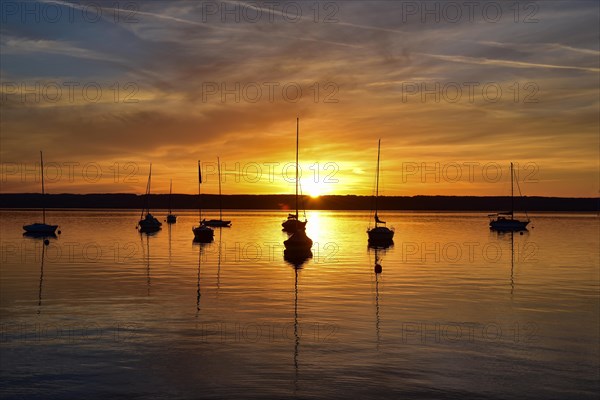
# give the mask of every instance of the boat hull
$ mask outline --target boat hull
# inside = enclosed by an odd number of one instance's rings
[[[51,225],[43,223],[36,223],[32,224],[23,226],[23,230],[24,229],[26,233],[38,235],[42,235],[46,234],[49,235],[53,235],[58,227],[58,225]]]
[[[192,230],[194,234],[194,241],[199,242],[205,243],[210,242],[213,240],[214,236],[214,231],[208,227],[204,225],[199,225],[201,226],[193,227]]]
[[[374,244],[392,244],[394,235],[395,232],[386,227],[377,227],[367,231],[369,243]]]
[[[162,225],[163,224],[150,214],[147,214],[146,217],[138,222],[138,227],[140,232],[155,232],[161,229]]]
[[[290,236],[290,238],[284,241],[285,250],[293,252],[307,252],[312,248],[313,242],[306,234],[304,230],[298,230]]]
[[[529,221],[522,221],[514,219],[502,219],[490,221],[490,226],[489,224],[491,230],[502,231],[520,231],[527,230],[527,226],[529,223]]]
[[[231,225],[231,221],[225,220],[203,220],[202,222],[205,226],[214,227],[230,227]]]
[[[301,221],[294,219],[288,219],[282,223],[283,230],[287,232],[293,233],[299,230],[304,230],[306,226],[307,221]]]

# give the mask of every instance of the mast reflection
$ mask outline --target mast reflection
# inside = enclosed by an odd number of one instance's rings
[[[284,260],[294,268],[294,354],[293,358],[294,366],[294,395],[298,391],[299,371],[299,357],[300,337],[299,326],[298,303],[298,291],[299,285],[298,280],[299,276],[299,272],[307,261],[313,257],[313,255],[310,249],[306,250],[288,250],[290,249],[284,251]]]

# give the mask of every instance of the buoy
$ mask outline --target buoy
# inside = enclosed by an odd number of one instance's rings
[[[45,239],[44,241],[44,245],[46,245],[46,246],[50,244],[48,243],[50,243],[48,239]]]
[[[61,234],[61,230],[58,230],[57,233],[60,234]]]
[[[375,273],[381,273],[382,271],[382,266],[380,264],[376,264],[374,269]]]
[[[523,232],[520,232],[520,235],[523,235]]]

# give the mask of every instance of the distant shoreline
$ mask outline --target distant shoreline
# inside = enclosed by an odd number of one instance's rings
[[[40,209],[44,204],[47,209],[140,209],[145,205],[145,196],[133,194],[47,194],[43,199],[41,193],[0,193],[0,209]],[[488,212],[507,211],[510,207],[510,197],[504,196],[383,196],[378,199],[379,210],[420,211],[455,211]],[[600,212],[600,198],[580,198],[531,196],[514,199],[515,211],[584,212]],[[223,195],[221,200],[223,209],[254,210],[290,210],[295,208],[295,200],[293,195]],[[341,195],[329,195],[313,198],[305,195],[301,201],[301,207],[310,210],[371,210],[373,206],[373,196]],[[198,209],[198,195],[174,194],[171,201],[173,209]],[[169,194],[156,194],[150,196],[150,209],[169,209]],[[219,196],[205,193],[202,197],[202,206],[206,209],[219,209]]]

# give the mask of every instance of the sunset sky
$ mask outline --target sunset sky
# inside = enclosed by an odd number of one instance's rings
[[[152,193],[168,193],[170,178],[176,193],[197,192],[197,159],[203,162],[206,193],[217,192],[216,157],[224,164],[223,193],[228,194],[292,193],[296,117],[300,117],[300,152],[303,191],[308,194],[372,194],[379,137],[382,141],[382,194],[387,195],[508,195],[510,161],[518,163],[520,186],[525,195],[591,197],[599,194],[599,109],[600,97],[599,5],[598,1],[478,2],[415,2],[393,1],[284,2],[184,1],[48,2],[3,2],[0,47],[2,192],[39,192],[35,172],[40,150],[44,150],[49,193],[144,193],[150,161],[153,169]]]

